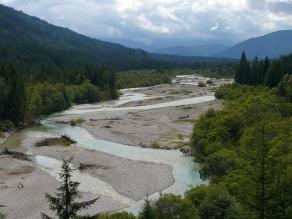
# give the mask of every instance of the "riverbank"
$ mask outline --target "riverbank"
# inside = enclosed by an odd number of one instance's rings
[[[48,210],[48,204],[45,198],[45,193],[54,193],[58,185],[58,181],[57,173],[59,170],[59,166],[55,166],[51,159],[52,157],[58,161],[73,156],[72,165],[77,169],[81,163],[94,166],[94,167],[81,170],[77,170],[77,174],[73,179],[81,183],[80,192],[80,200],[87,200],[97,196],[101,197],[96,204],[85,212],[92,215],[98,212],[111,212],[124,209],[133,206],[138,201],[142,199],[146,196],[164,190],[174,183],[171,166],[164,164],[153,163],[141,161],[135,161],[96,151],[82,148],[75,145],[68,147],[57,146],[41,147],[34,147],[35,143],[45,136],[38,133],[27,133],[20,146],[17,150],[24,151],[29,154],[30,161],[23,161],[7,156],[0,156],[0,192],[1,202],[5,207],[1,208],[2,212],[8,215],[8,218],[18,218],[17,216],[22,215],[22,218],[39,218],[40,212],[50,213]],[[24,188],[17,188],[21,182]]]
[[[1,168],[0,173],[0,195],[1,199],[0,204],[5,206],[1,208],[1,212],[7,215],[7,219],[18,219],[21,214],[21,218],[26,219],[40,218],[41,212],[51,214],[50,210],[48,210],[48,204],[45,198],[45,193],[54,193],[59,185],[56,179],[38,165],[33,161],[23,161],[5,156],[0,157],[0,164]],[[113,200],[112,198],[106,196],[102,196],[86,213],[94,214],[97,212],[111,212],[125,208],[127,205],[121,203]],[[96,197],[96,194],[92,194],[87,192],[79,192],[79,201],[84,200],[88,200]],[[20,182],[23,188],[19,188]]]
[[[17,218],[20,214],[25,218],[39,218],[39,212],[48,212],[48,204],[44,197],[45,192],[54,192],[57,186],[58,176],[62,159],[73,156],[72,165],[76,168],[83,166],[82,170],[74,171],[73,180],[80,182],[80,199],[87,200],[97,196],[101,197],[95,205],[85,212],[91,215],[101,212],[110,212],[125,209],[136,213],[147,194],[152,198],[157,198],[160,192],[169,192],[182,195],[191,185],[195,186],[204,183],[200,178],[198,171],[198,164],[193,163],[192,158],[186,157],[177,150],[157,150],[157,148],[165,148],[172,149],[187,145],[195,120],[210,107],[217,109],[222,108],[222,103],[213,97],[214,87],[208,87],[188,86],[178,83],[171,85],[163,85],[147,88],[123,90],[124,95],[118,100],[96,104],[78,105],[64,112],[51,116],[39,126],[24,130],[10,137],[4,145],[11,149],[23,152],[30,155],[31,161],[22,161],[6,156],[0,158],[0,184],[0,193],[2,204],[6,206],[0,210],[8,215],[8,218]],[[39,147],[33,146],[40,140],[51,137],[58,137],[62,135],[66,135],[78,143],[66,147],[58,145]],[[82,121],[76,126],[70,126],[71,119]],[[24,188],[16,188],[21,182]],[[141,147],[153,147],[155,150]],[[28,196],[32,201],[26,201]]]
[[[80,119],[85,120],[81,125],[96,138],[117,143],[148,148],[175,149],[188,145],[191,133],[196,119],[211,107],[215,109],[223,109],[222,101],[212,98],[214,95],[215,85],[230,82],[223,80],[214,81],[214,86],[202,87],[187,85],[178,83],[170,85],[162,85],[134,90],[127,90],[121,91],[128,95],[131,94],[136,97],[133,101],[121,101],[119,105],[106,105],[102,103],[94,105],[74,107],[65,114],[59,115],[56,117],[51,117],[50,120],[61,122],[69,122],[72,120]],[[187,100],[183,103],[176,103],[177,100]],[[204,97],[211,100],[206,101]],[[168,107],[167,103],[170,103]]]

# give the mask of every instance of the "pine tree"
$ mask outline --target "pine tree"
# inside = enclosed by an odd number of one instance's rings
[[[243,52],[241,58],[240,63],[236,71],[235,76],[235,81],[236,83],[245,84],[249,82],[250,72],[250,66],[246,56],[245,52]]]
[[[77,196],[79,183],[71,180],[73,170],[70,164],[72,158],[68,159],[69,160],[64,160],[61,168],[61,172],[59,174],[61,181],[60,186],[54,196],[46,193],[46,198],[50,205],[50,209],[55,212],[57,216],[61,219],[70,219],[75,217],[80,210],[89,208],[93,204],[100,198],[98,198],[84,202],[76,202],[75,200]],[[46,219],[50,217],[42,213],[42,218]]]
[[[255,58],[252,64],[252,71],[251,71],[252,73],[250,79],[250,84],[255,85],[256,85],[260,84],[261,70],[260,63],[257,56],[256,58],[255,56]]]
[[[151,202],[148,197],[148,195],[145,201],[144,206],[143,206],[138,218],[141,219],[155,219],[155,213]]]
[[[25,96],[26,98],[25,92],[25,88],[24,83],[22,77],[18,74],[16,72],[13,66],[11,65],[10,64],[9,69],[10,74],[7,79],[9,88],[9,93],[6,106],[6,110],[5,108],[7,119],[8,119],[14,122],[15,125],[19,125],[20,123],[24,121],[25,107]]]
[[[116,80],[115,73],[111,70],[109,70],[109,85],[111,96],[112,99],[116,99],[118,95],[117,96],[116,84]]]
[[[271,65],[266,75],[265,81],[265,85],[269,87],[270,88],[274,88],[272,87],[278,86],[278,85],[282,78],[282,72],[281,65],[279,61],[274,61]]]

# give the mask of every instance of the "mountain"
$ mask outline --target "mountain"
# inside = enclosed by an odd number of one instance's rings
[[[181,46],[171,47],[159,49],[155,51],[154,52],[154,53],[163,54],[175,55],[184,56],[195,56],[208,57],[212,56],[217,53],[228,48],[229,47],[221,44],[207,44],[205,45],[201,45],[193,47]]]
[[[150,52],[155,53],[159,53],[160,51],[165,49],[167,52],[161,51],[164,54],[168,54],[167,50],[170,49],[170,50],[182,47],[182,49],[189,48],[200,50],[200,52],[191,55],[201,56],[207,53],[212,55],[222,50],[227,49],[230,45],[234,45],[234,41],[230,39],[226,38],[222,39],[220,38],[216,39],[212,38],[213,39],[205,38],[193,38],[187,37],[185,38],[158,38],[139,40],[134,40],[122,38],[104,38],[103,40],[108,42],[117,43],[130,48],[141,49]],[[189,52],[185,52],[180,55],[186,56],[191,54]],[[170,54],[177,55],[176,53],[170,52]],[[205,49],[210,52],[204,52]],[[214,51],[214,53],[212,54],[211,53]]]
[[[37,78],[40,80],[48,80],[48,76],[55,78],[59,77],[62,73],[67,72],[78,71],[88,65],[109,66],[117,71],[136,69],[172,68],[189,67],[195,68],[213,66],[222,60],[225,62],[230,62],[224,59],[213,60],[205,60],[201,58],[180,57],[165,55],[154,55],[140,49],[134,49],[128,48],[119,44],[102,41],[82,35],[65,28],[56,26],[49,23],[38,18],[24,14],[23,12],[17,11],[12,8],[4,6],[0,4],[0,63],[11,63],[31,78]]]
[[[286,55],[287,54],[292,53],[292,30],[283,30],[275,32],[259,37],[250,39],[242,42],[230,48],[220,52],[216,54],[216,57],[235,58],[239,59],[243,51],[245,51],[249,59],[251,59],[258,55],[259,58],[263,58],[267,56],[271,58],[276,58],[282,55]]]
[[[119,44],[129,48],[138,49],[140,49],[150,52],[154,49],[149,45],[148,45],[145,43],[134,40],[127,39],[121,38],[105,38],[102,40],[107,41],[113,43]]]
[[[37,64],[39,66],[50,64],[52,69],[59,69],[71,66],[78,66],[86,64],[105,64],[113,66],[117,69],[138,68],[145,67],[145,63],[154,60],[148,53],[140,49],[130,49],[118,44],[111,43],[95,39],[76,33],[66,28],[59,27],[48,23],[38,18],[27,15],[21,12],[5,6],[0,5],[0,62],[12,61],[13,62]]]

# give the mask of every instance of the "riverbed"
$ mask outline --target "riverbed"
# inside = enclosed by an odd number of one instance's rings
[[[32,161],[21,161],[5,157],[0,157],[0,188],[1,204],[5,205],[3,212],[8,214],[8,218],[16,218],[16,215],[22,214],[24,218],[39,218],[39,212],[50,213],[44,196],[44,192],[52,192],[57,188],[58,174],[62,159],[73,156],[72,165],[77,168],[82,163],[97,164],[100,168],[83,171],[77,170],[73,175],[74,180],[80,182],[80,200],[87,200],[97,196],[101,197],[93,207],[85,212],[89,214],[95,214],[99,212],[110,212],[120,210],[127,210],[137,214],[144,198],[148,195],[154,199],[158,197],[160,192],[167,193],[169,192],[182,195],[189,187],[205,183],[200,178],[198,171],[199,165],[194,163],[192,158],[184,156],[178,148],[188,143],[192,128],[194,119],[211,107],[218,109],[222,106],[221,102],[214,99],[214,89],[210,87],[200,88],[195,85],[189,85],[178,83],[174,85],[162,85],[149,88],[129,89],[120,91],[124,93],[119,100],[95,104],[79,105],[60,113],[51,116],[42,121],[39,126],[24,130],[9,138],[7,142],[0,147],[8,146],[15,150],[19,150],[31,155]],[[33,145],[41,139],[54,136],[59,136],[64,134],[68,135],[78,143],[69,147],[58,146],[37,148]],[[86,121],[80,126],[71,126],[65,122],[80,118]],[[20,182],[24,185],[23,189],[16,188]],[[154,143],[161,148],[151,149]],[[33,201],[28,202],[27,196]]]

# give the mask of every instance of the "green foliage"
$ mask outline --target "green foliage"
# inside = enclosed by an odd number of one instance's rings
[[[143,206],[140,212],[139,211],[139,215],[138,218],[141,219],[154,219],[156,218],[155,213],[154,207],[152,202],[147,198],[149,197],[147,197]]]
[[[26,91],[27,95],[26,108],[26,119],[31,120],[41,115],[47,115],[51,113],[61,111],[67,108],[71,105],[68,94],[67,93],[66,86],[62,84],[56,84],[42,83],[38,83],[33,85],[28,86]]]
[[[248,83],[248,82],[250,75],[250,66],[248,62],[246,54],[243,51],[241,58],[240,63],[236,71],[235,77],[235,81],[238,83],[244,84]]]
[[[73,119],[70,121],[70,125],[73,126],[81,125],[84,121],[85,123],[85,120],[80,118],[78,119]]]
[[[15,70],[12,65],[6,65],[0,66],[0,89],[1,93],[0,102],[0,122],[4,120],[8,120],[12,121],[16,125],[21,125],[24,119],[25,109],[26,94],[25,92],[24,83],[21,76]]]
[[[32,17],[8,7],[0,5],[0,27],[1,31],[0,40],[0,63],[4,63],[11,62],[21,70],[21,72],[29,82],[36,81],[47,81],[55,83],[66,82],[71,77],[79,83],[84,80],[84,76],[80,73],[79,69],[86,65],[97,65],[102,66],[107,65],[118,71],[150,68],[148,69],[159,68],[170,69],[187,67],[195,69],[220,66],[223,63],[234,63],[234,60],[215,58],[170,56],[154,54],[150,54],[140,49],[130,49],[118,44],[111,43],[87,37],[76,33],[66,28],[57,27],[35,17]]]
[[[286,101],[290,103],[292,103],[292,74],[287,74],[282,78],[284,79],[280,82],[278,88],[279,86],[279,94],[284,97],[285,97]]]
[[[151,144],[151,148],[155,149],[159,149],[160,148],[160,144],[156,142],[154,142]]]
[[[69,137],[65,135],[60,136],[62,137],[49,138],[42,140],[36,143],[36,145],[37,147],[48,146],[60,145],[67,146],[71,146],[69,145],[74,144],[77,142],[73,140]]]
[[[270,88],[277,87],[279,83],[283,78],[284,75],[292,72],[292,55],[283,56],[277,60],[273,60],[272,63],[266,56],[265,60],[260,60],[256,57],[252,63],[249,63],[245,54],[243,53],[235,74],[235,82],[240,84],[255,85],[264,85]]]
[[[93,219],[136,219],[138,218],[133,215],[133,214],[123,211],[121,212],[119,212],[111,214],[103,214],[92,217],[79,217],[77,218],[84,219],[90,218]]]
[[[148,198],[145,201],[144,205],[141,210],[138,217],[140,219],[199,219],[199,217],[198,212],[196,208],[189,199],[182,198],[181,196],[177,196],[172,194],[164,194],[157,200],[153,202],[149,201]]]
[[[202,163],[200,172],[202,177],[209,178],[212,186],[224,184],[227,189],[240,205],[247,218],[291,218],[292,189],[290,184],[292,177],[292,146],[291,142],[292,130],[292,106],[290,102],[290,91],[291,87],[290,76],[285,76],[278,89],[269,90],[263,87],[258,87],[244,86],[235,84],[222,87],[217,90],[216,96],[225,99],[225,108],[220,111],[209,110],[206,114],[201,116],[194,128],[192,138],[192,151],[196,159]],[[194,193],[199,196],[193,200],[202,215],[203,211],[199,202],[197,198],[203,196],[211,189],[200,188]],[[223,198],[228,196],[222,192]],[[211,196],[213,200],[216,200],[215,196]],[[208,200],[208,204],[212,204],[212,201]]]
[[[276,87],[279,83],[281,80],[283,76],[282,77],[282,72],[281,65],[279,61],[274,61],[271,65],[266,74],[265,83],[265,85],[269,87],[270,88]]]
[[[46,193],[46,198],[50,205],[50,209],[55,212],[58,217],[63,219],[67,219],[74,218],[80,210],[87,209],[99,199],[97,198],[89,201],[83,202],[76,202],[75,200],[78,194],[78,190],[79,183],[77,182],[71,181],[72,172],[73,170],[70,164],[72,158],[67,160],[63,160],[61,171],[59,174],[61,180],[60,185],[56,192],[55,196]],[[43,214],[42,215],[43,218],[49,218],[47,215]]]
[[[172,73],[165,70],[140,70],[138,71],[133,71],[121,72],[117,74],[117,84],[118,88],[125,88],[144,87],[153,86],[158,84],[169,83],[171,82],[171,79]]]
[[[167,194],[163,195],[155,202],[154,207],[156,217],[154,218],[159,219],[174,219],[178,218],[183,219],[194,219],[199,218],[197,210],[188,199],[185,199],[179,196],[178,196],[171,194]]]
[[[118,97],[116,86],[115,74],[108,68],[99,69],[95,66],[87,66],[81,73],[74,76],[64,73],[64,75],[67,75],[66,83],[54,83],[42,82],[27,84],[24,83],[23,79],[18,72],[15,71],[16,67],[10,64],[0,65],[0,90],[1,94],[0,101],[0,130],[8,130],[11,125],[6,121],[12,121],[17,126],[29,124],[36,118],[40,116],[45,115],[64,110],[71,106],[72,103],[82,104],[83,103],[92,103],[104,100],[112,99]]]
[[[146,69],[142,70],[134,70],[116,73],[117,81],[117,87],[121,89],[122,88],[146,87],[166,83],[171,83],[171,79],[177,75],[191,75],[195,74],[200,75],[206,77],[221,78],[232,77],[234,74],[234,64],[226,64],[222,63],[222,64],[215,67],[209,66],[211,67],[205,67],[197,69],[184,68],[176,69],[178,68],[172,69],[158,69],[150,70]],[[207,83],[211,84],[212,82],[210,79]]]
[[[200,186],[193,188],[186,192],[185,197],[183,197],[171,194],[166,194],[162,195],[157,201],[151,202],[147,198],[138,217],[138,219],[207,219],[211,218],[216,219],[241,219],[246,218],[240,205],[232,195],[231,195],[223,184],[219,184],[221,185]]]
[[[236,201],[234,197],[231,196],[225,186],[221,184],[216,185],[212,185],[208,186],[203,185],[192,189],[186,192],[186,199],[191,201],[194,206],[199,209],[199,214],[202,219],[206,218],[223,219],[234,219],[245,218],[242,210],[240,206]]]

